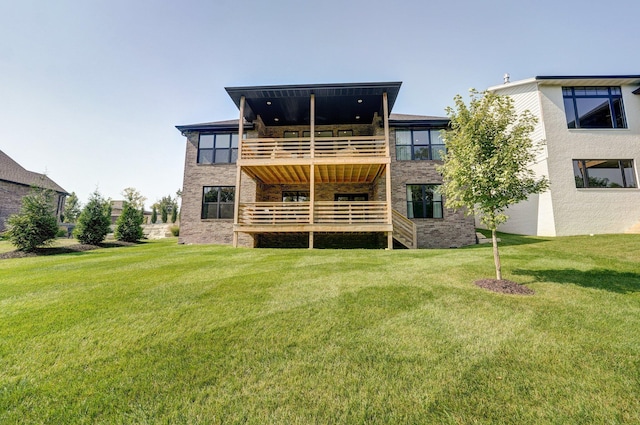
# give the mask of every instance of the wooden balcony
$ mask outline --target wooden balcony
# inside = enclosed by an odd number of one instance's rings
[[[256,202],[239,204],[238,223],[233,230],[250,233],[277,232],[387,232],[392,230],[391,222],[387,212],[387,203],[382,201],[355,202],[327,201],[320,201],[314,203],[313,218],[313,224],[311,220],[310,202]]]
[[[343,159],[348,158],[352,159],[369,158],[383,158],[387,156],[384,136],[352,136],[350,137],[319,137],[314,139],[314,150],[311,149],[311,138],[268,138],[248,139],[242,140],[238,163],[238,165],[250,165],[259,161],[271,163],[309,163],[309,159]],[[307,161],[295,161],[298,159],[307,159]]]

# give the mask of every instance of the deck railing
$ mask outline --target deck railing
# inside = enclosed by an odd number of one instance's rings
[[[386,153],[385,136],[351,136],[349,137],[319,137],[314,140],[313,156],[320,158],[361,157],[384,157]],[[311,140],[308,136],[301,138],[268,138],[244,139],[241,144],[240,159],[253,160],[270,160],[280,158],[308,158],[312,157]]]
[[[319,201],[314,204],[314,224],[333,224],[338,225],[361,224],[388,224],[386,202],[382,201],[357,202],[341,201]],[[240,203],[239,208],[238,225],[275,225],[302,224],[310,224],[309,202],[253,202],[251,203]]]
[[[410,220],[395,209],[392,210],[393,224],[393,237],[408,248],[413,249],[417,249],[417,229],[415,223]]]

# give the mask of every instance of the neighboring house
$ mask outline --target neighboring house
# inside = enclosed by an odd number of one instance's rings
[[[448,125],[448,118],[390,114],[401,86],[400,82],[384,83],[323,84],[225,88],[240,111],[239,120],[176,126],[187,139],[181,218],[180,241],[184,243],[214,243],[258,247],[381,247],[405,246],[409,248],[458,247],[475,243],[474,219],[445,208],[439,189],[442,180],[435,168],[444,147],[441,134]]]
[[[510,95],[514,101],[517,111],[529,110],[539,119],[533,135],[533,141],[547,141],[532,168],[539,175],[549,176],[550,190],[508,209],[509,220],[499,228],[505,232],[545,236],[561,236],[587,234],[618,233],[634,231],[640,232],[640,190],[638,186],[638,165],[640,158],[640,75],[626,76],[542,76],[492,87],[487,90],[503,95]]]
[[[114,225],[116,224],[117,220],[122,214],[124,206],[125,200],[110,200],[111,208],[111,224]],[[151,218],[152,212],[143,210],[143,223],[145,224],[151,222]]]
[[[2,151],[0,149],[0,232],[4,231],[7,218],[11,215],[19,213],[22,205],[22,198],[30,192],[32,186],[53,190],[55,193],[54,203],[55,213],[60,222],[63,213],[65,198],[68,193],[48,177],[43,174],[28,171],[21,166]]]

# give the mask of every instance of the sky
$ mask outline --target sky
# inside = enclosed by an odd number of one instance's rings
[[[97,189],[104,198],[121,199],[124,188],[133,187],[147,198],[147,206],[182,187],[186,140],[174,126],[238,118],[239,112],[223,87],[265,85],[403,81],[394,109],[395,113],[443,116],[457,93],[465,96],[470,88],[482,90],[501,83],[506,72],[513,81],[544,75],[640,75],[640,57],[638,53],[640,2],[633,0],[599,3],[574,0],[462,0],[432,1],[325,0],[312,2],[301,0],[134,0],[0,0],[0,149],[30,171],[44,173],[83,202]]]

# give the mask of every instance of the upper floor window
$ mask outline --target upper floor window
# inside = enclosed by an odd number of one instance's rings
[[[442,196],[440,192],[440,185],[434,184],[422,184],[418,185],[407,185],[407,214],[408,218],[443,218],[443,203]]]
[[[632,159],[615,160],[573,160],[574,175],[577,188],[637,188],[634,168]]]
[[[568,128],[627,128],[625,117],[621,91],[620,87],[562,87],[563,93],[564,105]]]
[[[235,187],[231,186],[204,186],[203,191],[201,219],[234,219],[234,207]]]
[[[309,202],[310,198],[309,192],[295,191],[282,191],[282,202]]]
[[[315,137],[332,137],[333,135],[333,131],[331,130],[318,130],[314,132]],[[303,137],[310,137],[310,131],[303,131]]]
[[[201,164],[226,163],[236,163],[238,152],[238,133],[228,133],[226,134],[201,134],[199,140],[197,163]]]
[[[442,159],[442,154],[445,150],[443,135],[444,130],[438,129],[432,130],[396,130],[396,160],[438,160]]]

